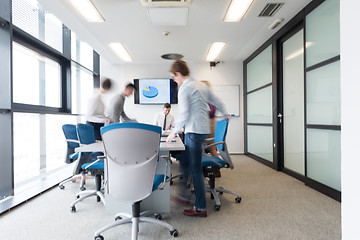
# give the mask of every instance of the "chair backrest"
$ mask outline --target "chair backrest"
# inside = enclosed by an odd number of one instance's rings
[[[229,168],[233,169],[235,167],[234,166],[227,148],[226,139],[227,131],[228,129],[229,119],[226,118],[226,119],[221,120],[216,122],[214,139],[214,143],[219,142],[225,141],[225,143],[223,144],[216,145],[218,149],[220,155],[223,160],[228,164]]]
[[[94,127],[90,125],[79,123],[78,123],[76,127],[76,129],[78,137],[80,144],[88,144],[95,143]]]
[[[215,142],[221,142],[226,140],[227,131],[228,127],[229,120],[227,118],[216,122],[215,128],[214,141]],[[216,146],[219,150],[223,150],[224,146],[224,144],[220,144]]]
[[[73,140],[78,141],[77,133],[76,130],[76,126],[72,124],[64,124],[62,127],[63,132],[66,139],[69,140]],[[80,146],[79,145],[79,144],[75,142],[68,141],[67,144],[69,148],[73,148],[74,149]]]
[[[69,158],[69,155],[74,153],[75,148],[79,147],[78,139],[76,130],[76,126],[72,124],[64,124],[62,127],[63,132],[65,137],[67,141],[67,151],[65,161],[66,163],[70,163],[74,160]],[[76,141],[78,142],[73,142]]]
[[[77,137],[78,137],[80,145],[95,143],[95,139],[94,130],[93,126],[85,124],[79,123],[76,126]],[[82,170],[82,165],[85,163],[91,162],[92,160],[92,152],[81,152],[78,160],[75,167],[74,168],[74,174],[79,174]]]
[[[105,164],[105,174],[107,191],[114,198],[123,202],[137,202],[149,196],[152,190],[159,151],[161,130],[161,127],[140,123],[128,122],[126,123],[117,123],[102,127],[101,132],[106,157]]]

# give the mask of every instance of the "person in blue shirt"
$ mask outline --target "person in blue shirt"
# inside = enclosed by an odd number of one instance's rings
[[[202,159],[202,144],[210,133],[209,114],[209,103],[213,104],[223,115],[225,112],[223,105],[219,100],[204,83],[195,80],[191,78],[189,69],[185,61],[180,60],[176,60],[172,65],[170,69],[170,73],[176,83],[180,86],[178,94],[178,112],[175,123],[175,126],[171,134],[170,133],[166,141],[170,142],[184,127],[185,139],[185,151],[180,157],[180,163],[183,171],[185,183],[190,175],[192,177],[195,196],[194,206],[190,209],[185,209],[183,213],[188,216],[193,216],[206,217],[207,213],[206,208],[205,189],[201,157]],[[185,203],[190,203],[185,199],[183,197],[182,202]]]

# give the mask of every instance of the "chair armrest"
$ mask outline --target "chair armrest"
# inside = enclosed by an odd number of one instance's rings
[[[226,141],[222,141],[220,142],[214,143],[204,146],[204,149],[208,148],[212,146],[215,146],[220,144],[224,144],[225,142]]]
[[[96,163],[102,160],[104,157],[105,159],[105,156],[99,156],[97,157],[98,159],[92,162],[88,165],[84,168],[87,169]],[[103,157],[103,158],[99,158],[102,157]]]
[[[67,143],[68,142],[79,143],[79,141],[78,140],[70,139],[65,139]]]

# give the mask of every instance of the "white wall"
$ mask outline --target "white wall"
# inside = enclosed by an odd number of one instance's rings
[[[360,178],[359,173],[360,165],[359,152],[360,142],[359,138],[360,134],[360,83],[359,78],[360,34],[358,24],[353,17],[358,15],[358,10],[360,7],[360,1],[350,0],[340,0],[340,24],[341,60],[341,123],[342,127],[341,131],[342,171],[341,177],[342,185],[342,239],[346,240],[351,239],[359,239],[360,233],[359,223],[360,209]]]
[[[198,80],[207,80],[213,85],[240,85],[240,117],[233,117],[230,122],[228,135],[227,138],[229,151],[232,153],[244,153],[243,113],[242,104],[243,99],[242,76],[242,61],[226,63],[221,63],[211,70],[210,69],[209,63],[188,63],[191,72],[191,76]],[[137,78],[169,78],[170,74],[169,71],[172,61],[163,63],[145,64],[136,64],[112,65],[102,58],[101,63],[101,76],[106,76],[116,81],[115,90],[112,91],[121,92],[126,83],[131,82]],[[135,119],[140,122],[147,123],[152,123],[155,113],[162,111],[162,105],[144,105],[134,104],[134,100],[132,95],[125,103],[125,111],[128,116]],[[177,110],[177,105],[173,103],[171,112],[176,118]]]

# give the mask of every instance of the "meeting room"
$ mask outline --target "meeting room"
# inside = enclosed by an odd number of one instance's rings
[[[353,18],[360,3],[352,0],[286,0],[273,2],[262,0],[107,0],[0,0],[0,237],[4,239],[96,239],[240,239],[249,240],[272,239],[333,240],[337,239],[354,240],[359,238],[356,218],[360,213],[357,151],[360,113],[358,109],[360,86],[357,76],[360,34]]]

